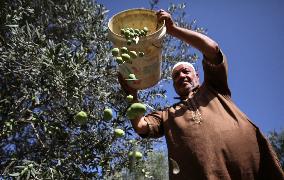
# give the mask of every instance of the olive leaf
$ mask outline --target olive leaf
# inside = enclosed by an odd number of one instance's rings
[[[15,173],[9,174],[9,176],[16,177],[20,175],[21,174],[17,172]]]

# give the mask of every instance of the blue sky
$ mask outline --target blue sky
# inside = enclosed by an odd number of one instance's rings
[[[169,1],[164,0],[159,3],[159,8],[167,9],[169,2],[186,2],[187,8],[187,19],[189,22],[196,18],[198,25],[208,29],[208,35],[217,42],[222,50],[227,55],[229,66],[229,85],[232,93],[232,97],[234,101],[239,107],[264,133],[274,130],[280,130],[284,128],[284,98],[282,94],[284,91],[284,31],[284,0],[278,0],[213,0],[215,1],[205,0]],[[109,11],[108,15],[109,17],[123,10],[131,8],[149,8],[148,0],[99,0],[98,2],[104,4]],[[173,97],[175,94],[172,88],[169,91],[169,98],[170,102],[174,102]],[[200,70],[202,68],[200,60],[197,65]]]

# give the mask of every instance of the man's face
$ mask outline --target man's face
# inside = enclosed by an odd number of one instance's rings
[[[174,69],[172,75],[173,83],[175,90],[181,97],[188,96],[188,95],[192,90],[198,86],[199,86],[199,79],[198,75],[193,68],[185,64],[181,64]]]

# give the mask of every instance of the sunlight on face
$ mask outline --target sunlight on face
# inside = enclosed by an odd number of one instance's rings
[[[181,97],[186,96],[194,89],[198,86],[199,86],[199,79],[198,75],[195,70],[191,67],[185,64],[181,64],[174,69],[172,75],[173,83],[175,90]]]

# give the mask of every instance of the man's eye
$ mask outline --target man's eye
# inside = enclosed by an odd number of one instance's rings
[[[173,75],[173,79],[177,78],[178,77],[178,73],[176,73]]]
[[[188,74],[192,73],[191,72],[190,70],[184,70],[183,73]]]

